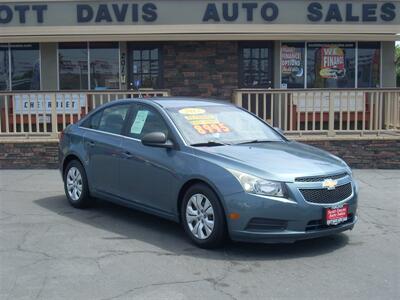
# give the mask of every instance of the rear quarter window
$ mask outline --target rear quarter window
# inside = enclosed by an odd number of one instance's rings
[[[88,119],[83,122],[81,126],[87,128],[94,129],[98,129],[99,127],[100,122],[102,114],[103,111],[100,111],[96,113],[88,118]]]

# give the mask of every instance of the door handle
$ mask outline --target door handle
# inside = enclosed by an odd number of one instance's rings
[[[123,151],[125,152],[122,152],[123,157],[127,159],[134,157],[133,156],[133,154],[132,153],[128,151]]]
[[[95,142],[93,141],[89,141],[88,140],[87,145],[93,147],[95,144]]]

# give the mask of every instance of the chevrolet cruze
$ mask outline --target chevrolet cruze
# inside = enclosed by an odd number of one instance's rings
[[[60,164],[66,195],[71,205],[77,208],[89,207],[93,198],[101,198],[181,223],[185,231],[192,241],[200,247],[208,248],[220,246],[228,236],[233,240],[268,243],[289,242],[328,235],[352,229],[357,220],[356,214],[358,189],[350,169],[343,160],[322,150],[287,139],[277,130],[249,112],[228,103],[202,99],[180,98],[155,98],[147,99],[114,101],[96,109],[77,123],[67,127],[61,135],[59,144]]]

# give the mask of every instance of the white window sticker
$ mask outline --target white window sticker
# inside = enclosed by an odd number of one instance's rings
[[[133,134],[139,134],[141,133],[148,115],[149,111],[145,110],[139,110],[133,123],[130,132]]]

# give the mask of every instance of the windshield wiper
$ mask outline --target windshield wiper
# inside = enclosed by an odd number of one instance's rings
[[[242,142],[236,143],[236,145],[245,144],[257,143],[261,143],[274,142],[274,140],[265,140],[253,139],[255,140],[251,140]]]
[[[204,146],[208,147],[217,146],[221,146],[230,145],[225,143],[214,141],[206,141],[208,142],[204,142],[191,144],[191,146],[198,147]]]

